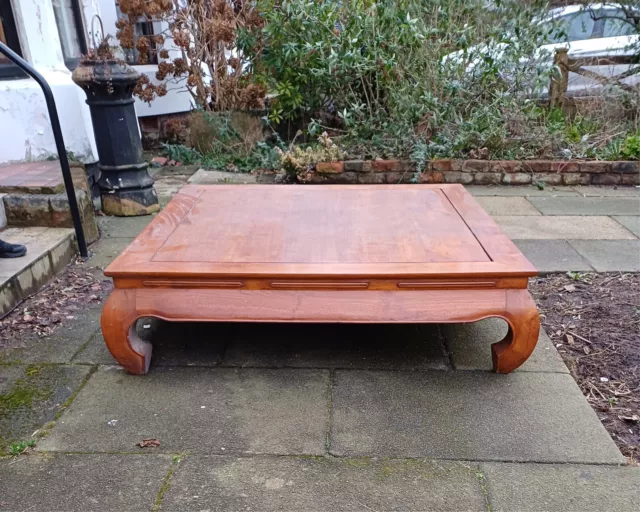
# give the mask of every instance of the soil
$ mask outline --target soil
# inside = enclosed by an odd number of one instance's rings
[[[539,306],[542,324],[589,402],[623,454],[633,462],[640,462],[640,274],[615,274],[570,273],[559,275],[552,275],[531,281],[530,290]]]

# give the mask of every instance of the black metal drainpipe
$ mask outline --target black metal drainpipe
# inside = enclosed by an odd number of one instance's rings
[[[53,94],[49,85],[46,81],[30,64],[0,41],[0,52],[7,57],[23,70],[29,74],[41,87],[45,97],[57,150],[62,170],[63,178],[75,231],[80,255],[85,258],[88,257],[88,251],[83,229],[80,212],[78,205],[69,164],[56,106]]]

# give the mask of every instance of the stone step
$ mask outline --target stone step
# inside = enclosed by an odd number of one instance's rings
[[[0,209],[4,211],[5,223],[0,210],[0,227],[7,225],[18,227],[46,227],[69,228],[74,227],[62,176],[62,172],[58,161],[45,161],[15,164],[0,167],[0,190],[2,202]],[[95,241],[98,237],[92,198],[87,182],[85,171],[81,164],[72,163],[71,171],[86,238],[88,242]]]
[[[6,242],[24,244],[27,248],[27,253],[25,257],[8,259],[0,259],[0,316],[9,311],[21,300],[32,294],[47,283],[53,276],[64,268],[74,257],[76,253],[76,246],[74,230],[69,228],[33,227],[11,227],[0,231],[0,238]]]
[[[73,222],[68,200],[66,193],[56,194],[23,194],[14,193],[3,195],[3,206],[7,225],[14,227],[42,227],[73,228]],[[98,235],[93,202],[86,190],[76,190],[76,197],[80,210],[81,217],[87,243],[97,240]]]
[[[0,229],[4,228],[7,224],[7,219],[4,204],[4,198],[6,194],[4,194],[0,193]]]

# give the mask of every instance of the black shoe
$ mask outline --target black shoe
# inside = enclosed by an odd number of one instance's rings
[[[24,245],[8,243],[0,239],[0,258],[16,258],[21,257],[26,255],[27,250]]]

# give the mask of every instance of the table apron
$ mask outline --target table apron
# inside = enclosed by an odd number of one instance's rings
[[[500,289],[478,290],[408,290],[394,291],[330,290],[257,290],[231,289],[128,289],[125,293],[135,295],[135,317],[151,316],[176,321],[280,322],[361,323],[439,323],[476,321],[487,317],[504,315],[508,290]]]
[[[383,290],[444,290],[509,289],[527,289],[528,279],[524,277],[506,277],[426,278],[414,277],[381,279],[373,278],[345,278],[339,279],[325,278],[219,278],[149,277],[114,278],[116,288],[226,289],[267,290],[366,290],[374,291]]]

